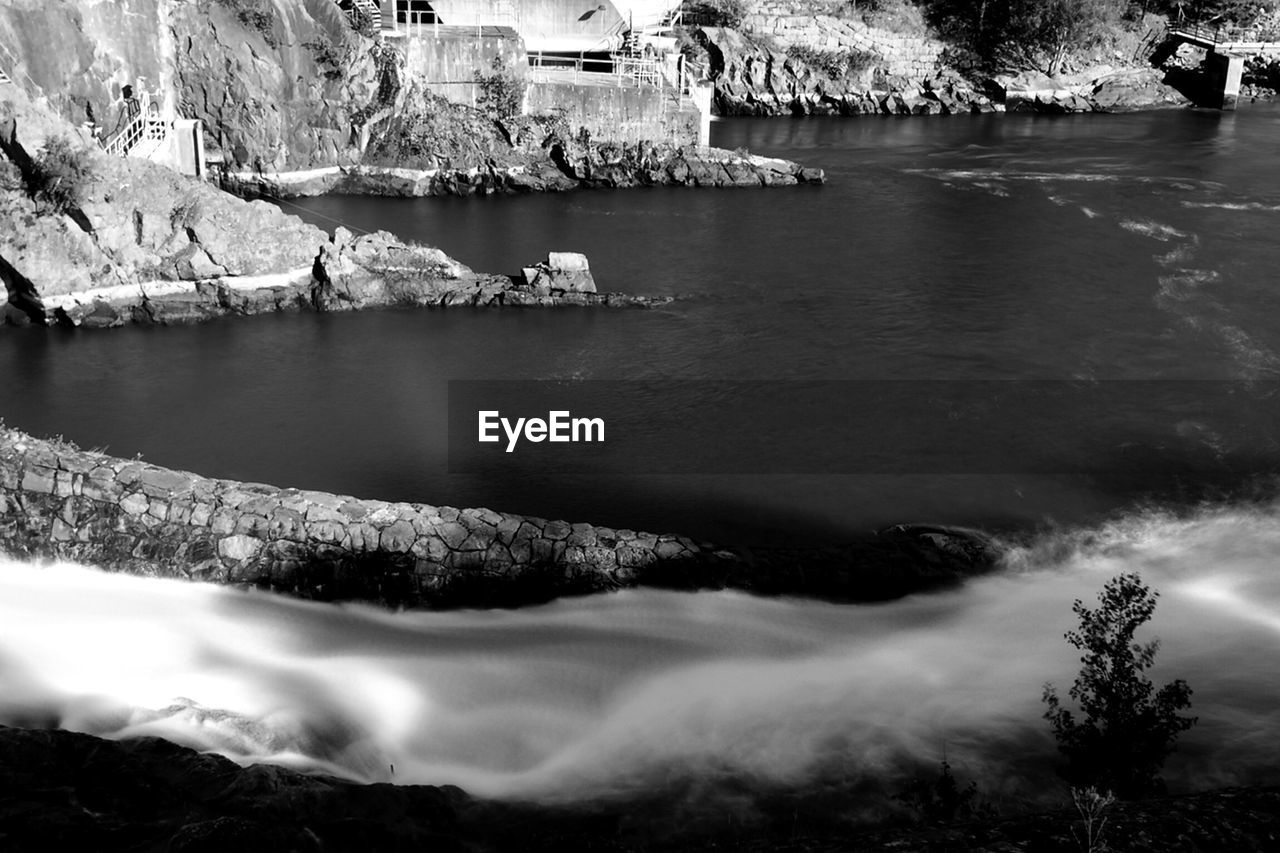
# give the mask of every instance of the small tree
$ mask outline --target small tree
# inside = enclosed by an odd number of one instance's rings
[[[1081,622],[1078,630],[1066,632],[1067,642],[1083,651],[1082,668],[1069,693],[1085,717],[1079,722],[1071,711],[1062,707],[1053,684],[1045,684],[1042,700],[1049,706],[1045,713],[1067,763],[1059,771],[1072,785],[1092,785],[1130,799],[1162,788],[1158,774],[1179,733],[1190,728],[1197,719],[1177,713],[1190,706],[1191,688],[1180,678],[1156,690],[1145,672],[1152,664],[1160,644],[1157,639],[1144,644],[1134,641],[1134,632],[1151,618],[1158,595],[1142,583],[1138,574],[1125,573],[1107,582],[1098,597],[1100,605],[1095,611],[1076,599],[1072,608]]]
[[[491,70],[488,74],[477,70],[474,74],[474,80],[478,85],[479,91],[476,103],[477,108],[495,120],[504,120],[522,114],[525,91],[525,85],[503,61],[501,57],[495,56],[491,64]]]

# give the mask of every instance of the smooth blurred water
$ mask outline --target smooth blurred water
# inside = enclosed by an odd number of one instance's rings
[[[10,425],[206,474],[383,498],[491,508],[736,541],[836,540],[870,527],[904,521],[956,522],[1003,528],[1092,521],[1147,502],[1184,504],[1261,489],[1278,467],[1274,449],[1253,444],[1270,422],[1271,381],[1280,372],[1280,293],[1274,288],[1280,176],[1274,161],[1280,109],[1254,106],[1232,113],[1175,111],[1116,116],[724,121],[714,125],[714,141],[824,167],[827,185],[774,190],[654,189],[475,199],[320,198],[288,204],[320,225],[341,222],[436,244],[477,269],[510,273],[553,250],[585,251],[602,290],[688,296],[655,311],[439,310],[257,317],[186,328],[75,332],[35,329],[0,333],[1,413]],[[1079,476],[1004,474],[934,476],[907,457],[896,475],[586,475],[512,465],[474,474],[450,474],[445,463],[447,380],[464,378],[615,379],[731,379],[760,381],[787,379],[1207,379],[1251,382],[1260,411],[1249,440],[1232,439],[1239,413],[1219,417],[1207,406],[1165,414],[1158,399],[1138,399],[1107,425],[1072,420],[1034,437],[1052,454],[1103,458],[1098,474]],[[637,411],[676,410],[695,418],[706,402],[674,385],[670,395],[623,401]],[[762,446],[787,440],[789,411],[781,400],[775,418],[741,424],[741,433]],[[897,424],[867,411],[853,413],[892,440]],[[682,447],[675,441],[667,471],[681,471]],[[1030,427],[1012,420],[999,428],[1016,432]]]
[[[717,592],[691,594],[648,590],[572,599],[518,611],[390,613],[370,607],[336,607],[189,583],[129,577],[68,566],[38,567],[0,560],[0,722],[40,723],[111,737],[157,735],[246,762],[267,761],[364,780],[459,785],[476,795],[559,801],[662,795],[693,779],[708,801],[733,809],[772,789],[837,783],[848,789],[839,811],[875,811],[910,774],[947,758],[963,779],[980,779],[983,797],[1057,805],[1065,791],[1054,776],[1055,752],[1040,699],[1045,680],[1067,693],[1080,662],[1061,636],[1076,625],[1071,599],[1090,602],[1109,577],[1135,571],[1160,595],[1154,618],[1137,639],[1161,638],[1153,680],[1187,679],[1198,724],[1180,738],[1165,775],[1174,790],[1277,782],[1280,685],[1273,672],[1280,645],[1280,581],[1273,568],[1280,541],[1280,508],[1272,504],[1247,510],[1219,508],[1184,517],[1148,513],[1098,528],[1043,536],[1009,550],[1002,570],[955,589],[879,605],[850,606]]]

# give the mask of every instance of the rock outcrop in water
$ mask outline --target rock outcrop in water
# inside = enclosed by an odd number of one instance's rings
[[[561,305],[646,306],[666,299],[548,289],[544,294],[518,277],[476,273],[433,247],[402,243],[386,232],[356,236],[341,227],[331,236],[263,201],[248,202],[146,160],[112,157],[100,151],[81,133],[12,86],[0,89],[0,273],[9,299],[0,309],[0,324],[33,322],[107,328],[133,322],[171,324],[225,316],[287,310],[349,310],[388,305],[434,306]]]
[[[899,526],[842,547],[738,551],[680,537],[473,509],[387,502],[208,478],[96,453],[0,428],[0,550],[15,555],[62,558],[118,571],[260,587],[307,598],[370,600],[393,606],[510,606],[637,585],[688,589],[732,587],[767,594],[800,594],[836,600],[881,600],[948,583],[992,568],[998,557],[995,547],[979,534],[950,528]]]

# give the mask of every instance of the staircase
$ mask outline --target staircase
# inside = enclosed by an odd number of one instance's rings
[[[381,8],[376,0],[337,0],[338,4],[343,10],[349,22],[353,28],[359,28],[370,22],[380,25],[381,17]]]
[[[172,122],[164,119],[152,111],[152,102],[148,93],[143,92],[141,96],[141,112],[111,139],[101,145],[106,153],[117,156],[153,159],[167,143],[172,129]]]

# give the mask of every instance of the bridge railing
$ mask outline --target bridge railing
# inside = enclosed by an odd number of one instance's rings
[[[1273,43],[1280,42],[1280,30],[1273,28],[1248,28],[1171,20],[1168,25],[1168,34],[1181,36],[1189,40],[1204,42],[1212,45]]]

